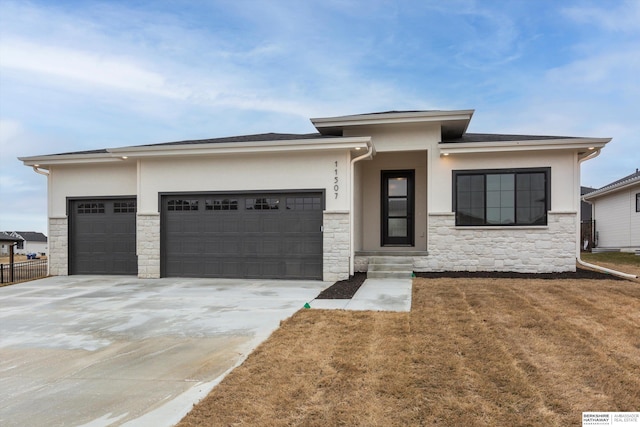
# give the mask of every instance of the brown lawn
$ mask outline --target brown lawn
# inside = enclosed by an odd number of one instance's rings
[[[635,255],[634,253],[614,252],[607,252],[603,253],[582,253],[581,258],[585,261],[594,264],[640,277],[640,256]]]
[[[302,425],[307,426],[396,426],[419,425],[470,426],[580,426],[582,411],[640,411],[640,287],[636,282],[605,280],[426,279],[414,279],[413,308],[410,313],[392,313],[303,310],[294,315],[183,419],[179,426],[257,425],[264,426]]]

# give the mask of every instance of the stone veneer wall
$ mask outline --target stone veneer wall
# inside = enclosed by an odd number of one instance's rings
[[[49,251],[48,256],[49,274],[53,276],[64,276],[68,275],[68,221],[67,217],[59,217],[55,218],[49,218],[49,232],[48,241]]]
[[[576,271],[576,228],[577,214],[573,212],[549,212],[548,217],[548,225],[544,227],[455,227],[455,213],[430,214],[428,230],[429,235],[428,256],[414,259],[415,271],[513,271],[527,273],[536,273]]]
[[[138,267],[138,278],[160,278],[160,215],[155,213],[153,214],[138,214],[136,223],[137,243]]]
[[[350,239],[349,212],[329,212],[325,211],[323,215],[323,281],[333,281],[349,279]]]

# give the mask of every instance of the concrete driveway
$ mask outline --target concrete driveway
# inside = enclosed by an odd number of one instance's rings
[[[0,288],[0,426],[105,426],[109,425],[170,426],[177,422],[220,381],[220,377],[237,365],[284,320],[330,284],[316,281],[274,281],[207,279],[165,279],[147,280],[130,277],[72,276],[56,277]]]

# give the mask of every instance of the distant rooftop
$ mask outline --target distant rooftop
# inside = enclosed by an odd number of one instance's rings
[[[635,169],[637,170],[633,173],[620,179],[610,183],[600,188],[585,194],[584,197],[588,199],[601,195],[617,191],[618,188],[622,188],[626,186],[631,184],[640,183],[640,169]]]

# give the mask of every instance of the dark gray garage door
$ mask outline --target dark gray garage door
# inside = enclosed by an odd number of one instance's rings
[[[98,274],[137,275],[136,236],[136,199],[86,199],[84,200],[70,200],[69,205],[69,216],[70,220],[69,229],[69,260],[70,274]]]
[[[293,193],[287,194],[179,195],[163,196],[162,201],[162,274],[167,277],[213,277],[246,278],[311,279],[322,279],[322,221],[323,197],[321,193]]]

